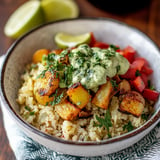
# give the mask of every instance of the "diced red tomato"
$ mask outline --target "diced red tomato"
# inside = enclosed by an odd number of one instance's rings
[[[118,49],[115,51],[120,53],[123,51],[121,49]],[[121,54],[121,55],[122,55],[123,54]]]
[[[73,47],[69,49],[72,50],[78,47]]]
[[[119,53],[122,55],[131,63],[135,60],[134,59],[136,52],[131,46],[126,46],[128,47],[124,48],[122,52]]]
[[[141,59],[140,59],[133,61],[133,63],[131,65],[132,67],[137,69],[137,70],[141,71],[141,70],[144,65],[145,61]]]
[[[136,90],[140,92],[141,92],[145,89],[145,85],[141,77],[139,76],[134,79],[136,80],[133,80],[133,84]]]
[[[149,67],[145,65],[144,65],[141,70],[141,72],[147,75],[149,75],[153,73],[153,70]]]
[[[132,80],[136,78],[136,73],[137,69],[132,67],[131,65],[127,72],[123,75],[121,75],[121,77],[127,79],[131,79]]]
[[[148,78],[146,74],[142,73],[141,72],[141,76],[140,76],[142,79],[145,85],[146,88],[148,85]]]
[[[96,39],[93,33],[94,32],[89,33],[91,34],[91,40],[89,46],[92,47],[94,47],[92,46],[96,43]]]
[[[132,88],[134,86],[133,81],[134,80],[129,80],[129,82]]]
[[[145,58],[141,57],[137,57],[137,58],[134,59],[137,60],[143,60],[144,61],[144,65],[148,66],[149,63],[148,62]]]
[[[106,43],[100,42],[95,42],[93,45],[93,47],[97,47],[102,49],[106,49],[110,46]]]
[[[143,97],[149,100],[156,101],[157,100],[159,96],[159,92],[158,92],[154,90],[148,89],[144,89],[143,94],[142,92]]]
[[[154,71],[145,65],[146,61],[148,63],[145,59],[140,57],[141,58],[136,58],[136,61],[135,59],[131,65],[130,63],[130,67],[129,70],[126,72],[127,73],[121,76],[123,78],[134,80],[136,77],[137,76],[136,73],[138,70],[142,75],[142,73],[147,75],[147,76],[151,74],[151,73]],[[147,79],[145,75],[144,75],[141,77],[144,81],[146,87],[147,82],[146,84],[146,79]]]

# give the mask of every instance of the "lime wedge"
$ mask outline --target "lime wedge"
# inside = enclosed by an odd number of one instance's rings
[[[61,48],[74,47],[78,45],[86,43],[89,44],[89,43],[91,39],[91,34],[89,33],[87,33],[79,35],[72,35],[65,33],[57,33],[55,37],[55,41],[58,47]]]
[[[25,3],[16,10],[10,17],[5,26],[4,31],[6,35],[13,38],[17,38],[25,33],[31,29],[43,23],[44,21],[43,14],[41,10],[41,5],[40,1],[36,0],[32,0]]]
[[[41,3],[42,9],[44,13],[45,20],[46,22],[58,20],[69,18],[73,18],[78,17],[79,11],[77,4],[73,1],[75,0],[42,0]]]

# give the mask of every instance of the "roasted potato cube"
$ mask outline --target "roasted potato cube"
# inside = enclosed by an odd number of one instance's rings
[[[72,102],[73,103],[79,108],[81,109],[84,108],[89,101],[91,97],[87,90],[79,83],[74,84],[71,88],[68,89],[67,93],[69,97]]]
[[[126,93],[123,98],[122,100],[119,108],[121,111],[130,113],[138,117],[141,115],[144,109],[145,101],[142,95],[139,93],[135,91],[131,91],[127,93]]]
[[[37,63],[42,61],[43,54],[44,55],[48,55],[50,51],[46,49],[39,49],[41,50],[37,50],[33,55],[32,59],[33,63]]]
[[[131,87],[129,82],[128,81],[124,79],[125,80],[123,80],[120,82],[118,87],[119,87],[120,94],[123,94],[128,92],[131,91]]]
[[[42,96],[48,96],[52,94],[57,89],[59,85],[59,80],[57,76],[56,78],[56,72],[54,75],[50,72],[48,70],[45,74],[45,77],[36,79],[34,83],[34,90],[40,94]]]
[[[39,104],[44,105],[45,105],[50,102],[54,100],[54,99],[53,95],[52,97],[46,96],[41,96],[36,90],[34,93],[35,98]]]
[[[92,103],[95,105],[104,109],[107,109],[109,104],[110,99],[112,94],[113,89],[112,85],[110,81],[107,81],[107,83],[101,86],[99,90],[98,90],[96,94],[92,100]]]
[[[61,103],[55,106],[55,109],[58,114],[62,119],[66,120],[70,120],[70,121],[76,118],[80,111],[81,110],[66,100]]]
[[[63,50],[64,49],[55,49],[50,52],[53,53],[57,55],[60,55]]]

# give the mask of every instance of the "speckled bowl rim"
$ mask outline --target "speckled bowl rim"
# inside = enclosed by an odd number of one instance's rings
[[[48,134],[43,132],[39,130],[33,126],[24,121],[13,109],[7,98],[6,94],[4,90],[4,76],[5,68],[10,57],[10,56],[18,44],[27,36],[33,32],[38,30],[44,27],[45,26],[50,25],[56,23],[62,23],[66,21],[70,21],[85,20],[83,21],[92,20],[97,21],[97,22],[102,20],[104,21],[108,21],[116,23],[130,28],[136,32],[141,35],[146,39],[153,45],[156,47],[160,54],[160,49],[159,49],[157,44],[148,36],[144,33],[138,29],[125,23],[114,19],[108,18],[101,18],[103,17],[96,18],[90,17],[86,17],[84,18],[80,18],[68,19],[52,22],[47,23],[35,28],[24,35],[15,41],[8,50],[4,61],[2,67],[0,75],[1,85],[0,91],[1,99],[2,100],[4,105],[11,114],[22,126],[40,136],[49,140],[54,141],[65,144],[74,145],[88,146],[93,145],[103,145],[110,144],[115,142],[122,141],[135,136],[150,127],[157,122],[158,122],[160,115],[160,106],[157,110],[146,123],[145,123],[140,127],[128,133],[126,133],[122,135],[108,139],[96,142],[95,141],[87,142],[82,142],[65,140]]]

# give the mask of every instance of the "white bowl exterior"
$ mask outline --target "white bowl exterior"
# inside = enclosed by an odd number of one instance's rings
[[[155,71],[152,77],[156,89],[160,90],[160,83],[159,79],[160,75],[160,66],[159,64],[160,60],[159,51],[153,43],[145,36],[141,33],[134,30],[126,25],[112,21],[108,21],[104,19],[100,20],[92,19],[80,19],[78,20],[72,20],[50,24],[38,29],[24,37],[14,48],[11,55],[8,59],[4,75],[4,89],[6,96],[12,107],[16,111],[17,115],[19,111],[19,107],[16,101],[16,97],[18,89],[20,86],[20,76],[23,72],[25,65],[31,62],[32,55],[37,49],[44,48],[52,49],[57,48],[53,40],[56,33],[59,32],[65,32],[75,34],[79,34],[89,32],[93,32],[97,40],[102,41],[109,43],[118,45],[123,48],[129,45],[136,49],[139,55],[145,57],[150,63],[151,68]],[[155,126],[155,124],[150,127],[137,135],[127,139],[109,144],[101,145],[96,145],[92,146],[63,144],[58,142],[52,141],[29,130],[20,123],[15,119],[20,126],[25,132],[28,136],[42,144],[56,151],[64,153],[73,155],[86,156],[93,156],[111,153],[120,150],[129,146],[141,139],[145,135]],[[155,106],[156,113],[159,107],[160,101],[159,100]]]

